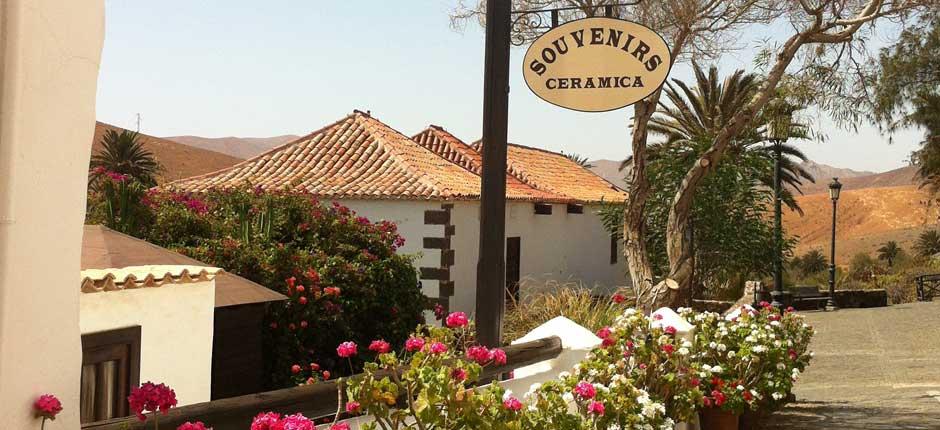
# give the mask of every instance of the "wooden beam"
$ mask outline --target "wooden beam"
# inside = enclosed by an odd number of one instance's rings
[[[441,250],[441,261],[440,265],[443,267],[447,267],[455,265],[455,251],[451,249]]]
[[[453,297],[455,289],[454,286],[454,281],[448,281],[439,281],[439,295],[442,297]]]

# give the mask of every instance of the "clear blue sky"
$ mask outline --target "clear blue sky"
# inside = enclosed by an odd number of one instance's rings
[[[106,36],[98,88],[98,120],[133,129],[137,112],[142,116],[142,132],[159,136],[190,134],[209,137],[306,134],[357,109],[371,110],[374,116],[406,134],[413,134],[431,123],[441,125],[468,142],[481,135],[483,60],[483,33],[473,25],[461,34],[450,29],[447,14],[455,0],[262,1],[236,0],[218,1],[170,0],[152,1],[106,0]],[[621,159],[629,153],[627,125],[630,109],[596,114],[572,112],[545,103],[529,92],[522,79],[520,60],[525,51],[513,49],[509,139],[515,143],[582,154],[591,158]],[[831,140],[800,143],[814,161],[861,170],[883,171],[902,166],[919,139],[920,132],[901,133],[892,146],[870,126],[857,133],[835,130],[826,119],[820,120]],[[751,64],[750,51],[721,60],[725,71]],[[671,77],[689,79],[688,67],[675,67]]]

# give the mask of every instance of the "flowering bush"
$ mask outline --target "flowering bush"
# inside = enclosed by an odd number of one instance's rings
[[[279,414],[271,412],[258,414],[253,420],[249,430],[316,430],[316,425],[312,420],[299,413],[291,415],[282,416]]]
[[[374,223],[339,204],[324,205],[308,194],[244,189],[210,191],[200,195],[151,190],[142,195],[134,211],[144,212],[146,230],[130,233],[257,282],[288,296],[288,300],[269,307],[265,353],[271,388],[314,382],[334,377],[333,373],[347,371],[346,360],[339,361],[332,351],[339,342],[349,340],[362,344],[373,339],[383,339],[392,344],[401,344],[416,326],[422,323],[427,300],[421,292],[412,258],[395,252],[405,243],[394,224],[386,221]],[[355,370],[361,368],[362,361],[354,356],[351,361]]]
[[[781,313],[766,302],[762,302],[758,310],[746,306],[725,318],[715,313],[696,313],[687,309],[681,310],[682,315],[696,326],[694,356],[705,395],[704,406],[712,406],[739,413],[747,409],[776,408],[782,404],[791,391],[794,383],[808,364],[813,354],[807,350],[814,330],[790,309]]]
[[[472,325],[463,314],[455,313],[445,319],[445,327],[422,327],[406,341],[402,350],[379,353],[374,361],[366,365],[364,374],[351,378],[347,388],[348,400],[344,410],[350,414],[369,413],[376,421],[365,425],[365,429],[487,428],[584,430],[599,428],[643,428],[672,429],[673,422],[666,415],[665,405],[653,401],[645,391],[636,388],[622,375],[606,385],[565,373],[558,380],[535,385],[521,398],[504,389],[497,382],[476,390],[472,387],[478,381],[485,366],[505,363],[507,358],[502,350],[475,345],[469,335]],[[402,400],[408,407],[395,408]]]
[[[186,422],[178,426],[176,430],[213,430],[205,426],[205,424],[200,421],[194,422]]]
[[[155,384],[148,381],[132,389],[128,399],[129,405],[132,412],[137,416],[140,421],[147,421],[146,413],[152,412],[154,419],[154,429],[158,428],[158,412],[164,415],[168,414],[169,409],[177,405],[177,401],[175,391],[164,384]]]
[[[656,317],[647,317],[630,308],[615,319],[613,326],[600,329],[597,334],[602,340],[602,345],[592,351],[575,368],[572,376],[564,375],[563,379],[568,385],[588,383],[594,384],[602,396],[607,407],[655,421],[668,417],[673,420],[685,421],[692,417],[703,398],[698,379],[694,373],[691,353],[692,343],[676,338],[676,329],[670,326],[662,327],[654,323]],[[625,429],[638,424],[629,420],[625,422],[611,422]]]

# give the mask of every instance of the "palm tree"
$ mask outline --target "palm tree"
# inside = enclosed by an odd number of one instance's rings
[[[893,263],[900,253],[901,249],[895,241],[889,241],[877,250],[878,254],[878,259],[881,260],[887,261],[888,266],[889,268],[893,266]]]
[[[681,157],[696,158],[709,147],[701,142],[708,143],[727,125],[731,118],[748,104],[761,83],[758,76],[739,70],[721,81],[718,76],[718,69],[712,65],[706,74],[697,64],[693,66],[697,85],[692,89],[684,82],[677,80],[667,84],[664,93],[671,106],[661,101],[657,115],[652,118],[649,124],[650,133],[664,137],[664,141],[648,146],[648,158],[652,163],[665,147],[681,148]],[[782,200],[791,209],[801,211],[790,189],[799,192],[804,180],[814,182],[812,175],[799,164],[807,159],[804,153],[792,145],[782,144],[781,181],[786,186],[782,191]],[[767,122],[762,118],[758,118],[752,127],[740,134],[726,154],[726,162],[733,163],[747,153],[760,154],[768,159],[773,159],[773,147],[763,144],[768,140],[765,136],[765,128],[758,125]],[[809,127],[795,122],[789,129],[790,138],[807,138]],[[759,177],[756,185],[773,189],[773,168],[769,168]],[[621,164],[621,169],[627,167],[632,160],[628,159]],[[791,105],[790,110],[798,110]],[[676,152],[670,151],[672,157]]]
[[[800,265],[804,275],[812,275],[826,270],[828,263],[827,258],[818,249],[814,249],[807,252],[804,256],[800,258]]]
[[[589,161],[587,157],[582,156],[576,153],[566,153],[562,151],[561,154],[570,160],[583,167],[589,169],[594,167]]]
[[[148,187],[156,185],[156,176],[161,169],[152,152],[145,148],[143,142],[138,139],[139,133],[123,129],[120,133],[114,130],[107,130],[101,140],[102,149],[91,157],[91,170],[103,170],[131,176],[142,184]]]
[[[918,255],[922,257],[928,257],[940,253],[940,233],[936,230],[928,230],[920,234],[914,246],[914,248]]]

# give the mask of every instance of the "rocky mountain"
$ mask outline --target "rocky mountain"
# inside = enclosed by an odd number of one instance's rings
[[[138,138],[142,141],[146,149],[150,150],[163,168],[159,178],[159,183],[185,178],[215,171],[235,164],[243,159],[221,153],[179,143],[165,139],[144,134],[140,134]],[[102,122],[96,122],[94,139],[91,143],[93,154],[101,150],[101,139],[107,130],[114,130],[120,133],[124,129]]]
[[[805,195],[828,192],[828,185],[833,177],[838,177],[843,186],[843,190],[904,186],[919,184],[916,178],[916,166],[907,166],[881,173],[859,172],[848,169],[840,169],[819,164],[811,163],[815,166],[823,166],[813,173],[817,183],[806,183],[801,189]]]
[[[228,137],[211,138],[196,136],[176,136],[166,137],[165,139],[193,147],[205,149],[243,159],[249,158],[260,154],[273,148],[292,141],[298,138],[299,136],[289,134],[270,137],[236,137],[232,136]]]

